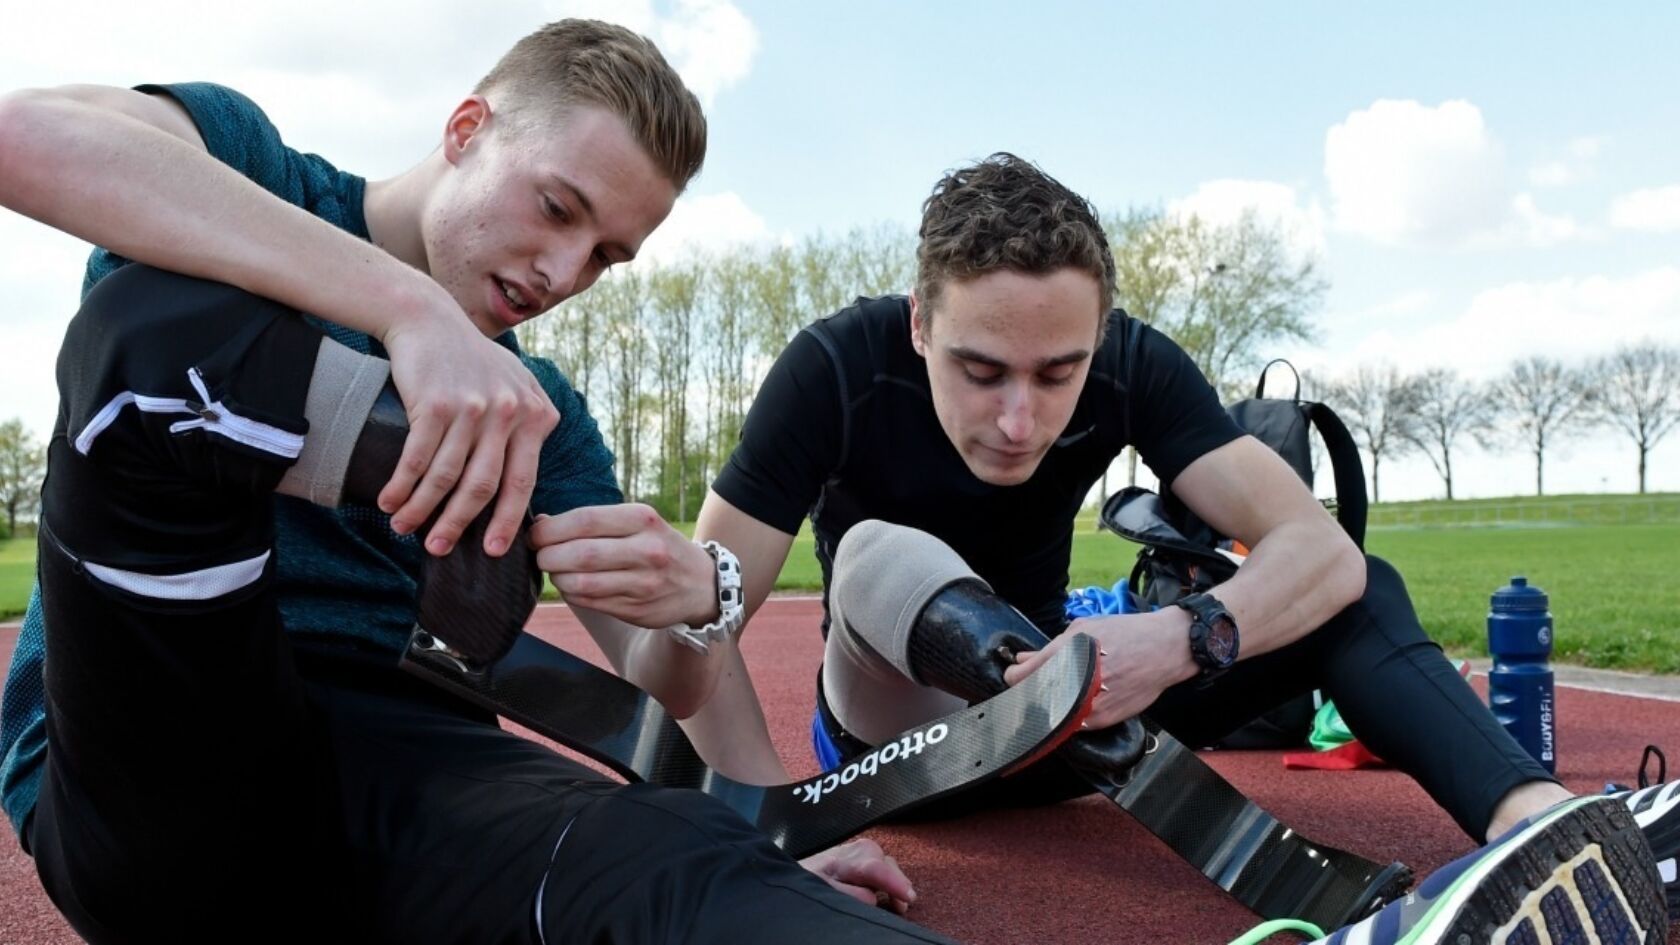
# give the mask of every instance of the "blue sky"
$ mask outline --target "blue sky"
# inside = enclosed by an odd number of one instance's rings
[[[676,2],[465,2],[226,4],[158,2],[136,11],[71,0],[16,13],[0,44],[0,88],[89,80],[122,84],[201,78],[235,84],[262,103],[293,142],[376,178],[399,171],[430,149],[447,110],[504,47],[537,23],[574,12],[616,19],[653,36],[708,102],[713,141],[706,169],[667,228],[666,242],[783,239],[887,221],[913,226],[921,199],[944,168],[1005,148],[1029,157],[1107,210],[1141,205],[1220,218],[1250,206],[1289,229],[1299,249],[1316,254],[1332,287],[1319,317],[1321,343],[1275,352],[1331,374],[1382,357],[1411,370],[1443,364],[1485,377],[1519,354],[1585,358],[1644,336],[1680,342],[1680,66],[1672,52],[1680,11],[1672,5],[1424,5],[1382,10],[1355,4],[846,3]],[[50,361],[74,296],[80,246],[24,219],[0,213],[0,323],[22,367],[0,381],[0,416],[21,415],[44,431],[52,416]],[[1584,438],[1549,459],[1557,490],[1633,489],[1633,450],[1616,436]],[[1462,459],[1461,494],[1506,494],[1532,476],[1520,455],[1485,456],[1470,448]],[[1416,459],[1385,469],[1385,498],[1428,497],[1441,489],[1429,467]],[[1680,491],[1680,433],[1653,457],[1652,487]]]

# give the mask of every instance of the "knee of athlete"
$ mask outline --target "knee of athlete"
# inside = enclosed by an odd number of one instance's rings
[[[895,553],[901,542],[914,542],[914,536],[926,534],[913,529],[876,519],[869,519],[855,523],[842,537],[834,554],[834,590],[840,590],[843,584],[850,584],[857,571],[871,561],[877,561],[885,554]]]
[[[1365,595],[1368,599],[1374,592],[1391,592],[1395,590],[1405,591],[1402,577],[1394,566],[1385,560],[1370,554],[1365,554],[1366,570],[1366,584]]]
[[[129,264],[102,278],[86,296],[66,330],[63,350],[100,358],[93,368],[96,375],[148,389],[161,379],[173,381],[185,376],[184,370],[234,336],[242,323],[239,313],[263,307],[278,308],[276,304],[229,285],[204,281],[138,264]],[[163,392],[142,388],[134,392],[162,396]]]
[[[946,542],[925,531],[878,520],[865,520],[851,527],[842,538],[835,552],[830,598],[841,613],[846,613],[849,606],[855,614],[884,597],[892,597],[897,589],[912,591],[929,580],[946,583],[972,574],[971,569]]]

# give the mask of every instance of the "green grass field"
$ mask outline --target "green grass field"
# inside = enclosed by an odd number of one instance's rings
[[[1413,503],[1377,507],[1367,544],[1372,553],[1388,559],[1404,574],[1425,628],[1455,654],[1485,654],[1485,621],[1490,594],[1520,572],[1549,594],[1556,625],[1556,658],[1588,666],[1680,674],[1680,500],[1680,496],[1638,497],[1627,496],[1454,502],[1446,512],[1436,512],[1433,504],[1415,504],[1429,511],[1414,517],[1406,511]],[[1097,532],[1089,515],[1077,524],[1071,573],[1072,586],[1110,585],[1129,572],[1137,549],[1112,534]],[[15,615],[24,608],[33,576],[34,541],[23,539],[0,543],[0,614]],[[808,527],[801,533],[777,583],[777,589],[812,591],[821,585]],[[1430,523],[1422,527],[1377,524],[1408,521],[1417,516]],[[1631,524],[1571,524],[1576,521],[1615,522],[1623,518]],[[1480,521],[1498,515],[1505,524]]]
[[[0,540],[0,616],[9,618],[21,613],[26,606],[35,575],[35,539],[31,537],[7,540]]]

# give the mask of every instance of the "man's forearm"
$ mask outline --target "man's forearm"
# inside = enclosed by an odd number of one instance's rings
[[[1240,657],[1245,658],[1278,649],[1312,632],[1363,594],[1365,577],[1364,558],[1335,522],[1327,518],[1322,522],[1291,521],[1280,525],[1259,542],[1235,576],[1211,592],[1232,612],[1241,630]]]
[[[573,610],[602,648],[619,675],[656,699],[675,718],[682,719],[692,715],[711,697],[725,659],[718,644],[703,653],[679,642],[661,630],[637,627],[597,611],[573,604]]]
[[[400,319],[426,311],[425,294],[443,292],[420,273],[376,247],[278,199],[192,143],[131,116],[57,92],[31,91],[0,97],[0,204],[125,257],[177,272],[231,284],[380,338]]]
[[[740,652],[737,639],[714,647],[719,653],[721,661],[714,691],[699,711],[680,723],[707,764],[734,780],[761,785],[784,783],[792,779],[772,744],[763,710]]]

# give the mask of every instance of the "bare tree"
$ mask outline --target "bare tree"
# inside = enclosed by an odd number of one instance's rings
[[[23,423],[21,419],[15,418],[0,424],[0,503],[4,503],[7,519],[6,537],[15,537],[17,521],[21,517],[28,518],[38,511],[40,490],[46,467],[45,449]]]
[[[640,480],[642,456],[640,449],[647,405],[644,387],[644,377],[648,361],[648,332],[643,320],[647,299],[647,277],[635,267],[627,267],[598,282],[588,295],[601,316],[601,350],[607,381],[605,402],[622,491],[627,498],[635,497]]]
[[[1102,222],[1115,258],[1117,283],[1116,303],[1134,317],[1148,324],[1159,325],[1169,317],[1169,311],[1179,293],[1184,271],[1171,244],[1172,228],[1164,224],[1160,211],[1133,208],[1123,213],[1105,216]]]
[[[1411,432],[1414,424],[1414,392],[1411,384],[1393,365],[1360,365],[1350,377],[1324,384],[1324,399],[1344,420],[1350,431],[1371,458],[1372,502],[1380,502],[1380,465],[1383,457],[1398,458],[1412,448]]]
[[[860,228],[850,231],[840,245],[837,262],[839,280],[846,292],[839,305],[850,304],[851,298],[909,292],[914,279],[916,246],[912,234],[900,226],[884,224],[871,228]],[[814,317],[827,312],[813,312]]]
[[[1105,220],[1117,266],[1118,304],[1173,337],[1225,396],[1237,395],[1267,356],[1266,347],[1282,341],[1311,339],[1313,332],[1312,318],[1328,288],[1315,259],[1295,253],[1281,231],[1248,212],[1231,225],[1212,225],[1195,216],[1185,218],[1135,210]]]
[[[801,290],[801,262],[794,250],[784,246],[775,246],[751,256],[752,298],[755,310],[753,320],[758,351],[766,365],[776,357],[805,323],[819,314],[804,309],[804,294]]]
[[[701,344],[704,354],[707,421],[704,440],[706,456],[705,478],[714,478],[739,438],[740,430],[753,390],[747,362],[752,336],[754,278],[752,260],[748,249],[738,249],[714,258],[709,267],[707,302],[702,309],[706,329]]]
[[[844,248],[844,240],[834,240],[820,233],[802,241],[797,252],[797,288],[801,312],[804,318],[787,333],[789,339],[805,321],[837,311],[854,298],[857,290],[841,282],[840,264]]]
[[[1451,369],[1433,367],[1408,380],[1412,391],[1413,421],[1402,433],[1408,441],[1426,456],[1443,481],[1448,502],[1454,499],[1452,455],[1454,447],[1466,436],[1481,436],[1488,428],[1492,415],[1491,405],[1485,389],[1467,380]]]
[[[660,437],[660,492],[677,497],[677,520],[688,521],[689,451],[689,403],[691,367],[694,357],[694,324],[704,282],[704,265],[692,255],[680,262],[660,267],[650,275],[649,286],[653,309],[652,330],[657,384],[659,389]]]
[[[1594,414],[1625,432],[1635,443],[1638,454],[1638,492],[1646,493],[1648,453],[1680,422],[1680,349],[1646,341],[1635,345],[1625,346],[1598,362],[1593,371],[1594,381],[1591,395]]]
[[[1535,459],[1535,495],[1543,495],[1545,450],[1564,438],[1585,428],[1589,416],[1586,384],[1581,371],[1549,358],[1534,356],[1515,362],[1507,372],[1491,384],[1490,397],[1495,416],[1505,421],[1503,429],[1486,431],[1485,441],[1489,443],[1510,443],[1530,449]]]
[[[549,315],[525,322],[515,330],[521,347],[527,352],[550,359],[569,380],[576,391],[587,399],[594,393],[593,388],[601,356],[601,328],[604,318],[602,302],[593,291],[565,301]]]

